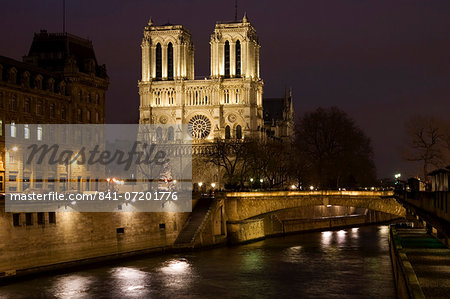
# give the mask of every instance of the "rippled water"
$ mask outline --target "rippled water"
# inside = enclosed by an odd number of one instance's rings
[[[395,292],[388,249],[388,226],[367,226],[336,231],[317,232],[270,239],[246,245],[185,253],[137,259],[112,265],[52,276],[42,276],[0,287],[0,297],[13,298],[94,298],[98,297],[129,298],[273,298],[289,297],[294,298],[306,297],[321,298],[386,298],[395,297]]]

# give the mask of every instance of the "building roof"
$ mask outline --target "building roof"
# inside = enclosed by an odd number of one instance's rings
[[[104,66],[99,66],[96,59],[94,49],[91,41],[68,33],[49,33],[45,30],[41,30],[40,33],[35,33],[32,44],[29,51],[28,56],[24,57],[24,60],[36,64],[40,67],[53,71],[62,72],[66,64],[69,59],[75,59],[77,65],[80,72],[89,73],[91,72],[91,67],[94,67],[96,76],[106,78],[106,70]]]

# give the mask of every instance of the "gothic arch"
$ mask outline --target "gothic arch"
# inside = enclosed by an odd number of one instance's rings
[[[156,80],[162,80],[162,48],[161,43],[157,43],[156,47],[155,48],[155,64],[156,68],[155,77]]]

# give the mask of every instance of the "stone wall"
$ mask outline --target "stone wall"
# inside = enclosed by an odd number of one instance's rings
[[[51,219],[51,213],[6,213],[3,207],[5,202],[0,202],[0,277],[18,275],[40,271],[49,268],[55,268],[78,261],[98,260],[102,258],[113,258],[118,256],[135,254],[147,251],[160,251],[172,246],[190,213],[138,213],[128,212],[106,213],[91,213],[69,212],[54,213],[55,221]],[[194,198],[193,203],[194,207],[198,199]],[[18,222],[14,223],[14,216]]]

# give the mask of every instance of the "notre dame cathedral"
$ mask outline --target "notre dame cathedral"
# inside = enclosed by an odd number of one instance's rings
[[[256,32],[245,14],[242,20],[216,24],[215,28],[210,40],[211,52],[211,73],[209,78],[196,78],[194,71],[194,48],[189,31],[181,25],[168,24],[157,26],[150,20],[144,31],[142,46],[142,78],[139,83],[140,103],[140,124],[188,124],[194,143],[200,144],[218,139],[235,139],[254,138],[258,139],[273,138],[281,140],[289,140],[294,134],[294,117],[291,91],[285,93],[284,99],[263,99],[263,81],[260,76],[260,67],[259,56],[260,46]]]

